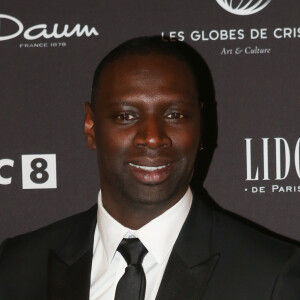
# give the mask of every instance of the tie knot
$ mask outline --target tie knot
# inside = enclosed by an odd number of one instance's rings
[[[119,245],[117,249],[122,255],[126,261],[128,265],[141,265],[145,256],[146,255],[148,251],[142,243],[138,238],[129,238],[131,239],[124,238]]]

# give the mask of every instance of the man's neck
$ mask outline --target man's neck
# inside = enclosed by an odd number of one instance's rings
[[[161,203],[149,204],[140,203],[132,201],[125,201],[123,197],[122,201],[115,201],[110,198],[108,198],[104,191],[102,194],[102,200],[103,206],[108,213],[117,221],[124,226],[133,230],[137,230],[145,225],[157,217],[162,214],[173,206],[183,197],[186,192],[186,190],[175,197],[169,201],[162,201]]]

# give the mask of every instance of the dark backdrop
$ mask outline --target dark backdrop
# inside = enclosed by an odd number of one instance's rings
[[[300,143],[299,124],[299,45],[300,29],[299,18],[300,4],[298,0],[281,0],[263,1],[267,6],[259,11],[242,8],[249,0],[244,0],[238,12],[233,10],[241,0],[232,1],[231,9],[226,0],[154,1],[136,0],[126,1],[114,0],[40,1],[30,0],[23,2],[12,0],[0,5],[0,115],[1,140],[0,157],[0,239],[29,231],[90,207],[96,200],[99,186],[95,154],[86,148],[83,133],[84,102],[89,100],[93,71],[99,60],[110,50],[121,42],[133,37],[145,35],[170,35],[184,40],[200,52],[208,64],[214,82],[218,129],[217,144],[204,184],[205,189],[218,204],[274,231],[300,241],[300,177],[299,154]]]

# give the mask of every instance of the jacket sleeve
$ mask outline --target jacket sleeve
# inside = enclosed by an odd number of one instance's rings
[[[300,300],[300,249],[296,249],[290,257],[283,266],[279,275],[276,282],[271,299],[274,300]]]
[[[2,254],[4,251],[5,246],[8,240],[7,238],[6,240],[4,240],[0,246],[0,260],[1,262]]]
[[[8,298],[5,295],[5,284],[4,280],[5,276],[5,272],[3,270],[3,263],[4,265],[3,257],[5,246],[7,245],[8,239],[5,239],[0,246],[0,299],[2,299],[4,300]]]

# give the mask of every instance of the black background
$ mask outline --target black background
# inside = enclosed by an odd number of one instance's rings
[[[93,72],[99,61],[111,49],[127,39],[138,36],[167,34],[171,31],[184,31],[185,41],[198,50],[207,62],[213,77],[218,119],[218,145],[213,157],[204,186],[213,199],[222,206],[281,234],[300,240],[300,192],[271,192],[271,185],[300,186],[300,180],[295,170],[294,148],[299,138],[299,37],[282,39],[277,39],[272,35],[275,28],[291,27],[300,28],[299,19],[300,4],[298,0],[272,0],[268,6],[256,14],[245,16],[234,15],[224,10],[214,0],[169,1],[147,1],[143,0],[123,1],[36,1],[30,0],[25,2],[11,1],[0,4],[0,14],[10,15],[22,22],[24,30],[38,24],[47,24],[50,33],[54,23],[58,23],[61,29],[67,23],[71,28],[77,24],[95,27],[99,35],[54,39],[26,40],[22,33],[16,38],[0,42],[0,124],[1,136],[0,159],[14,159],[14,168],[3,167],[0,171],[2,177],[12,177],[11,185],[0,185],[0,239],[32,230],[87,208],[96,202],[99,185],[95,153],[87,150],[83,134],[84,102],[89,101]],[[53,154],[57,156],[57,189],[22,189],[21,154]],[[274,146],[276,137],[284,138],[288,142],[291,153],[291,168],[286,180],[275,180],[275,151]],[[191,41],[190,34],[195,30],[208,32],[225,29],[244,29],[245,37],[241,40]],[[246,181],[246,138],[252,138],[253,174],[257,165],[260,169],[260,179],[256,181]],[[262,138],[269,138],[269,165],[270,180],[262,181]],[[222,49],[244,48],[271,48],[270,54],[242,54],[221,55]],[[12,22],[1,19],[0,36],[10,34],[17,29]],[[249,30],[267,28],[268,38],[251,40]],[[64,42],[66,47],[37,47],[23,48],[20,44],[49,43]],[[252,193],[251,188],[265,186],[266,193]]]

